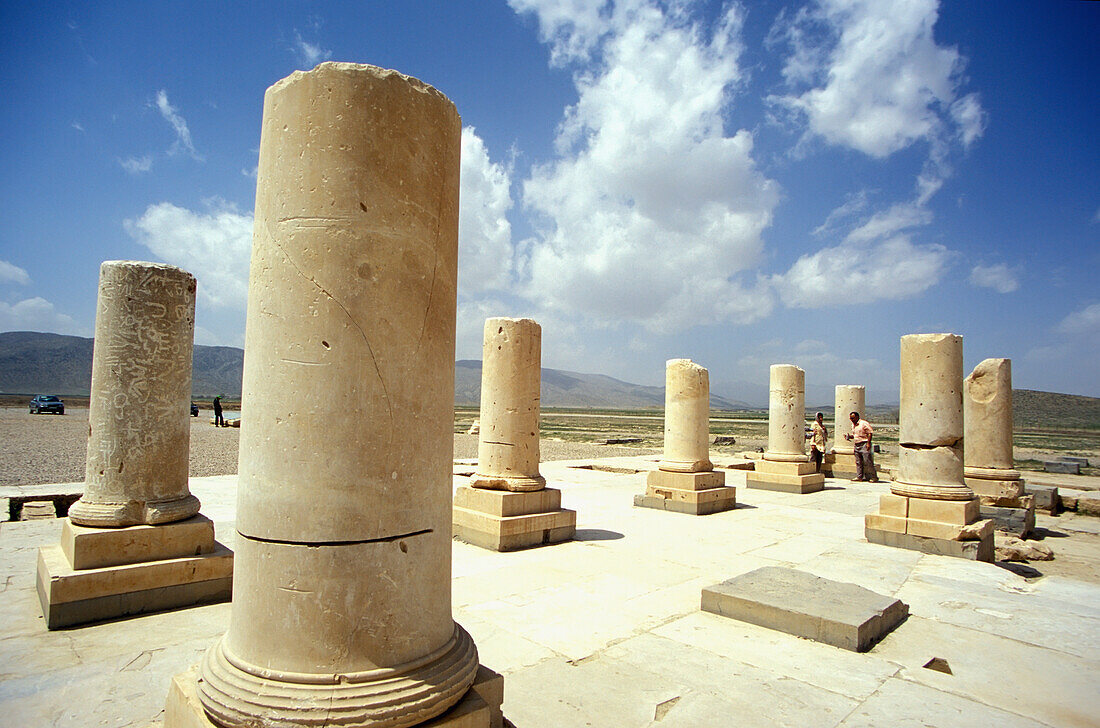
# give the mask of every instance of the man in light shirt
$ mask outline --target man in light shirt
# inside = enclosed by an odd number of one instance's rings
[[[855,482],[878,482],[877,473],[873,460],[873,448],[872,443],[873,429],[865,420],[861,419],[858,412],[852,411],[849,416],[853,425],[852,432],[845,435],[845,439],[853,441],[856,469],[856,477],[851,480]]]

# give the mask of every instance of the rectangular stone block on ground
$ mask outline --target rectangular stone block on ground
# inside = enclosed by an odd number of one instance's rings
[[[1050,515],[1057,515],[1060,504],[1058,486],[1035,484],[1029,482],[1025,484],[1025,493],[1032,496],[1034,509],[1046,511]]]
[[[1034,508],[1013,508],[982,505],[980,511],[980,518],[991,520],[996,530],[1006,531],[1022,538],[1034,530],[1035,522]]]
[[[188,606],[229,601],[232,589],[233,552],[220,544],[209,554],[174,559],[81,570],[72,569],[59,544],[39,548],[37,587],[43,614],[50,629]]]
[[[908,617],[908,606],[897,599],[881,595],[854,584],[834,581],[796,570],[779,567],[763,567],[702,590],[702,610],[858,652],[865,652]]]
[[[701,491],[657,488],[649,485],[645,494],[635,495],[634,506],[697,515],[706,515],[736,509],[736,488],[725,486]]]
[[[980,499],[983,505],[1002,505],[1010,507],[1022,507],[1017,501],[1021,497],[1025,495],[1025,483],[1022,479],[1008,480],[995,480],[979,478],[964,477],[964,482]]]
[[[925,537],[907,533],[902,533],[874,528],[869,521],[865,525],[865,536],[868,542],[931,554],[935,554],[988,562],[992,562],[994,557],[994,543],[991,531],[980,540],[964,541]]]
[[[771,473],[754,472],[746,474],[746,486],[752,488],[783,492],[804,494],[822,491],[824,487],[824,474],[798,475],[786,475]]]
[[[756,464],[755,471],[759,473],[777,474],[786,476],[805,475],[815,474],[816,465],[811,462],[782,462],[770,461],[765,459],[760,461]]]
[[[503,676],[483,666],[479,666],[475,682],[462,699],[445,713],[421,725],[425,728],[502,728]],[[202,706],[198,693],[199,665],[193,665],[187,670],[174,676],[171,681],[164,714],[163,728],[220,728],[207,715]]]
[[[216,549],[213,521],[200,514],[182,521],[152,526],[143,525],[120,528],[99,528],[76,525],[67,519],[63,521],[60,543],[62,550],[74,569],[79,570],[146,562],[211,553]]]
[[[1059,456],[1058,459],[1059,460],[1072,463],[1076,463],[1083,467],[1089,467],[1090,463],[1088,458],[1083,457],[1071,456]]]
[[[1100,516],[1100,496],[1091,494],[1083,494],[1077,497],[1076,508],[1076,512],[1079,514],[1096,516]]]
[[[646,480],[648,488],[660,488],[701,491],[725,486],[726,473],[717,471],[710,471],[690,473],[682,473],[657,470],[648,472]]]
[[[1080,464],[1078,463],[1063,461],[1058,461],[1047,461],[1043,463],[1045,472],[1080,475]]]
[[[460,540],[480,547],[498,551],[508,551],[561,542],[572,538],[576,530],[576,512],[568,509],[562,509],[551,512],[502,517],[456,506],[453,510],[453,535]]]

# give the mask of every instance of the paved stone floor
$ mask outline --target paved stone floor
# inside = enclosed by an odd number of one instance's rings
[[[632,497],[644,490],[644,474],[576,468],[588,461],[543,463],[548,483],[563,490],[563,506],[578,511],[577,540],[504,555],[454,543],[453,613],[475,638],[483,663],[505,675],[505,715],[519,728],[670,726],[1096,726],[1100,720],[1100,583],[1054,574],[1031,580],[996,565],[922,554],[866,543],[862,521],[888,486],[829,480],[823,493],[797,495],[739,488],[737,510],[701,517],[632,507]],[[56,632],[45,631],[34,588],[36,547],[58,540],[58,520],[7,523],[0,526],[0,566],[4,583],[0,613],[0,724],[16,726],[145,726],[160,715],[170,676],[193,664],[227,627],[229,604],[189,609]],[[792,567],[897,597],[909,604],[911,617],[868,653],[858,654],[699,611],[701,588],[767,564]],[[216,522],[219,539],[232,548],[236,477],[193,478],[192,490],[203,502],[203,512]],[[1100,531],[1100,519],[1040,517],[1040,526],[1069,537],[1050,541],[1056,551],[1078,531]],[[602,459],[594,464],[625,470],[653,468],[655,457]],[[951,675],[922,667],[936,656],[949,663]],[[1089,546],[1076,557],[1100,565]],[[728,484],[743,484],[744,472],[730,471]]]

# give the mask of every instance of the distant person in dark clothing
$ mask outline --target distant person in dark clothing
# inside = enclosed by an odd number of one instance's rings
[[[223,413],[221,401],[221,396],[216,396],[213,401],[213,406],[215,417],[214,425],[223,427],[226,426],[223,416]]]

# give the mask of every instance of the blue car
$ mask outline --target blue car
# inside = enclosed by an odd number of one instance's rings
[[[64,404],[62,400],[56,396],[52,395],[37,395],[31,400],[28,411],[32,414],[51,413],[64,415]]]

